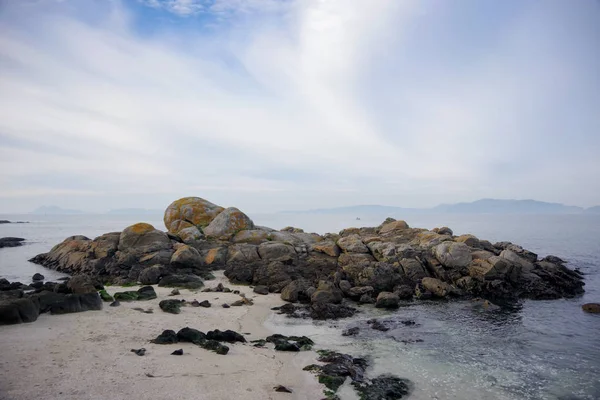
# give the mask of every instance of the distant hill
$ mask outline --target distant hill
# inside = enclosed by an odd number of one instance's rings
[[[445,213],[480,213],[503,214],[566,214],[579,213],[583,212],[583,208],[574,206],[569,206],[558,203],[551,203],[533,200],[515,200],[493,199],[483,199],[468,203],[443,204],[433,208],[431,211]]]
[[[30,212],[31,214],[42,215],[65,215],[84,214],[84,212],[80,210],[68,209],[64,209],[60,207],[56,206],[42,206]]]
[[[586,209],[583,211],[587,214],[600,214],[600,206],[595,206]]]
[[[340,214],[349,214],[358,216],[368,214],[438,214],[452,213],[459,214],[576,214],[585,212],[588,213],[600,213],[600,206],[585,210],[581,207],[564,205],[559,203],[551,203],[533,200],[482,199],[472,202],[467,202],[452,204],[442,204],[438,206],[430,208],[405,208],[392,206],[372,205],[362,205],[324,209],[317,209],[301,211],[284,211],[284,213]]]
[[[417,209],[413,209],[390,206],[376,205],[357,205],[355,206],[333,208],[317,209],[298,211],[282,211],[282,213],[299,213],[322,214],[350,214],[355,215],[375,214],[404,213],[412,211],[420,211]]]
[[[107,214],[114,215],[162,215],[164,211],[163,210],[153,209],[131,208],[124,208],[120,209],[113,209],[108,211]]]

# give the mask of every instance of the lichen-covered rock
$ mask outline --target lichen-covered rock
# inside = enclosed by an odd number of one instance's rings
[[[169,249],[171,246],[171,242],[166,233],[156,229],[152,225],[145,223],[137,223],[124,229],[119,238],[118,248],[120,251],[139,254],[155,252],[160,250]]]
[[[209,237],[229,239],[230,238],[237,233],[241,231],[254,229],[254,223],[248,216],[235,207],[231,207],[224,210],[216,216],[204,230],[204,234]]]
[[[235,243],[245,243],[249,244],[258,245],[267,241],[270,233],[264,230],[256,229],[250,230],[244,230],[240,231],[233,237],[232,242]]]
[[[400,261],[400,264],[407,278],[414,282],[416,282],[424,278],[429,276],[429,275],[422,263],[416,259],[412,258],[405,258]]]
[[[216,216],[222,212],[224,208],[214,204],[204,199],[197,197],[186,197],[175,201],[168,206],[164,215],[164,220],[165,226],[169,232],[176,234],[179,230],[193,226],[202,228],[208,226]]]
[[[182,243],[190,244],[194,243],[203,239],[204,237],[203,233],[195,226],[191,226],[186,228],[180,229],[176,235],[184,242]]]
[[[453,290],[450,285],[437,279],[428,277],[422,279],[421,283],[426,290],[432,293],[435,297],[443,298],[450,294]]]
[[[262,244],[258,248],[258,252],[262,260],[273,261],[278,261],[287,262],[295,260],[297,256],[296,252],[293,246],[287,244],[276,242],[267,242]]]
[[[600,303],[589,303],[582,305],[582,310],[589,313],[600,313]]]
[[[409,226],[405,221],[401,220],[396,220],[389,222],[385,223],[381,226],[379,230],[379,234],[384,235],[392,233],[396,231],[401,231],[409,228]]]
[[[448,242],[444,242],[434,247],[434,254],[438,261],[444,266],[449,268],[466,267],[472,262],[470,247],[463,243]]]
[[[359,235],[353,234],[340,238],[336,244],[345,252],[354,253],[369,253],[369,249],[362,241]]]
[[[459,235],[455,240],[456,242],[463,243],[470,247],[475,248],[483,248],[481,244],[479,239],[473,235],[469,234]]]
[[[311,248],[313,251],[322,253],[332,257],[338,257],[342,251],[339,247],[334,241],[330,240],[323,240],[312,245]]]
[[[188,245],[180,245],[178,249],[174,252],[171,258],[170,263],[176,268],[187,268],[196,269],[202,268],[204,264],[203,259],[198,251],[194,248]]]

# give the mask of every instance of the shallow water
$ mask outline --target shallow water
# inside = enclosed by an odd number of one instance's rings
[[[274,314],[268,322],[274,330],[284,334],[304,334],[312,336],[319,348],[335,349],[358,356],[368,355],[372,361],[371,376],[390,371],[415,383],[411,399],[538,399],[577,400],[600,399],[600,315],[582,313],[580,305],[587,302],[600,302],[600,216],[568,215],[542,216],[454,215],[418,215],[405,218],[411,226],[430,228],[443,225],[450,226],[456,234],[471,233],[490,241],[509,240],[541,255],[553,254],[563,258],[586,274],[586,295],[575,299],[551,301],[525,301],[518,307],[509,310],[485,311],[468,301],[407,303],[395,312],[377,310],[365,305],[355,318],[336,322],[313,323],[305,320],[291,320]],[[135,222],[144,221],[163,229],[161,216],[104,216],[100,215],[54,216],[8,216],[0,215],[0,219],[29,220],[29,224],[0,224],[0,236],[19,236],[28,239],[27,244],[21,247],[0,249],[0,277],[27,283],[35,272],[41,272],[48,279],[57,279],[61,274],[27,262],[29,258],[46,251],[66,237],[77,234],[93,237],[112,231],[118,231]],[[279,228],[289,225],[320,233],[339,230],[345,227],[378,225],[386,216],[362,216],[359,222],[355,216],[295,214],[258,214],[251,216],[257,224]],[[393,329],[384,333],[371,330],[365,321],[375,316],[389,321]],[[356,337],[349,338],[341,336],[341,330],[348,326],[358,326],[362,329]],[[355,398],[349,388],[342,388],[343,399]],[[408,327],[402,324],[403,320],[414,320],[416,324]]]

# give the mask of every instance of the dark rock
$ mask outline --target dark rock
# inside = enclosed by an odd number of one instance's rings
[[[180,300],[172,300],[168,299],[170,300],[164,300],[160,301],[159,306],[164,312],[175,314],[179,314],[182,310],[180,309],[183,304],[184,303]]]
[[[22,245],[25,240],[24,238],[8,237],[2,237],[4,238],[0,238],[0,248],[9,247],[17,247]]]
[[[72,293],[77,294],[96,292],[98,290],[103,290],[104,288],[98,281],[97,279],[92,277],[88,275],[76,275],[71,278],[67,283],[67,287],[71,290]]]
[[[292,390],[291,390],[284,386],[280,385],[279,385],[275,387],[274,388],[276,392],[292,393]]]
[[[388,292],[381,292],[377,297],[375,308],[383,308],[394,309],[399,307],[399,298],[397,294]]]
[[[170,296],[173,296],[180,295],[180,293],[178,289],[173,289],[170,294]]]
[[[114,299],[122,301],[149,300],[157,298],[156,292],[152,286],[144,286],[136,291],[132,291],[118,292],[114,294]]]
[[[209,308],[211,307],[211,303],[207,300],[205,300],[201,302],[197,305],[205,308]]]
[[[220,342],[227,342],[231,343],[240,342],[245,343],[246,339],[240,334],[236,332],[231,330],[221,331],[219,329],[207,332],[206,337],[210,340],[214,340]]]
[[[162,277],[157,285],[160,287],[176,287],[188,289],[198,289],[204,286],[203,280],[199,276],[193,275],[170,275]]]
[[[180,342],[185,342],[198,343],[202,341],[206,340],[206,335],[202,332],[193,328],[185,327],[180,330],[176,335]]]
[[[289,337],[279,334],[275,334],[266,338],[265,342],[269,342],[275,344],[275,351],[284,351],[295,352],[308,350],[312,349],[314,342],[309,338],[305,336],[297,337],[299,336],[289,336]]]
[[[258,294],[265,295],[269,294],[269,289],[267,286],[261,285],[259,285],[255,287],[253,291]]]
[[[42,274],[38,273],[35,273],[32,278],[33,281],[43,281],[45,278]]]
[[[343,331],[342,336],[354,336],[358,334],[360,330],[360,328],[358,327],[351,327],[353,328],[349,328]]]
[[[145,348],[142,348],[138,349],[131,349],[131,352],[133,352],[137,355],[140,356],[144,356],[146,351],[146,349]]]
[[[372,329],[384,332],[389,330],[390,328],[388,327],[382,322],[378,320],[374,319],[373,319],[367,322],[369,323]]]
[[[59,314],[74,313],[95,310],[101,310],[103,306],[102,300],[97,292],[92,293],[74,294],[65,295],[62,301],[52,304],[50,308],[50,314]]]
[[[600,313],[600,303],[589,303],[582,305],[582,310],[589,313]]]
[[[120,306],[120,302],[117,300],[113,301],[109,306],[111,307],[115,307]]]
[[[370,304],[375,303],[375,301],[370,294],[363,294],[360,298],[358,302],[361,304]]]
[[[204,340],[204,341],[197,343],[202,348],[216,352],[216,353],[221,355],[225,355],[229,352],[229,347],[225,345],[223,345],[217,341],[213,340]]]
[[[44,283],[41,281],[36,281],[32,283],[29,286],[35,289],[42,289],[44,287]]]
[[[173,355],[179,355],[177,356],[183,355],[183,349],[179,349],[174,351],[170,354]]]
[[[225,308],[230,308],[230,305],[226,304],[223,304],[222,307]]]
[[[159,283],[160,279],[166,272],[166,268],[161,265],[154,265],[144,269],[140,272],[138,280],[143,285],[153,285]]]
[[[359,395],[361,400],[397,400],[401,399],[409,394],[411,382],[406,379],[402,379],[392,375],[385,374],[373,379],[368,383],[354,382],[352,383]]]
[[[38,303],[29,298],[23,298],[19,299],[8,299],[0,301],[0,325],[6,325],[32,322],[37,320],[40,311]]]
[[[410,286],[406,285],[402,285],[397,287],[394,289],[394,294],[396,294],[400,300],[409,300],[413,298],[414,294],[414,289]]]
[[[177,334],[172,330],[164,330],[157,338],[152,340],[151,342],[157,344],[172,344],[177,343],[179,342],[179,338]]]
[[[318,320],[323,320],[345,318],[352,316],[358,311],[355,308],[348,306],[340,304],[320,303],[315,303],[311,305],[310,314],[311,318]]]
[[[349,376],[353,382],[363,382],[365,370],[367,366],[367,360],[360,358],[354,358],[348,355],[334,352],[319,350],[320,357],[317,360],[327,364],[323,366],[309,365],[303,369],[317,374],[319,382],[323,384],[329,389],[335,393]]]

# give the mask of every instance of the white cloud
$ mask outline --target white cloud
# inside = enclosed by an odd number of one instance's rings
[[[248,207],[293,209],[295,204],[280,204],[284,201],[313,202],[304,208],[371,202],[411,206],[495,196],[532,197],[569,202],[569,196],[539,185],[549,183],[541,165],[598,170],[598,165],[587,158],[576,164],[558,160],[559,149],[550,149],[533,164],[531,146],[548,146],[538,141],[539,118],[549,118],[546,111],[560,109],[560,98],[579,82],[575,61],[560,56],[561,45],[537,22],[538,14],[528,11],[504,28],[493,48],[471,55],[462,67],[453,66],[457,59],[445,60],[448,66],[435,69],[421,52],[436,52],[436,47],[419,47],[419,34],[433,2],[377,0],[286,1],[254,0],[189,1],[145,0],[145,4],[181,15],[203,12],[223,13],[276,12],[279,17],[233,23],[206,36],[159,29],[147,36],[137,33],[131,13],[116,2],[108,9],[86,10],[95,17],[92,22],[61,11],[33,15],[18,24],[7,20],[0,34],[0,176],[11,198],[34,191],[26,181],[44,175],[69,176],[70,187],[55,183],[55,193],[87,193],[86,179],[93,179],[104,193],[167,193],[208,197],[234,192],[244,194]],[[589,202],[600,201],[599,187],[590,185],[577,196]],[[498,165],[516,165],[517,172],[503,172]],[[515,181],[523,180],[516,190],[509,189]],[[452,44],[441,39],[440,47]]]

